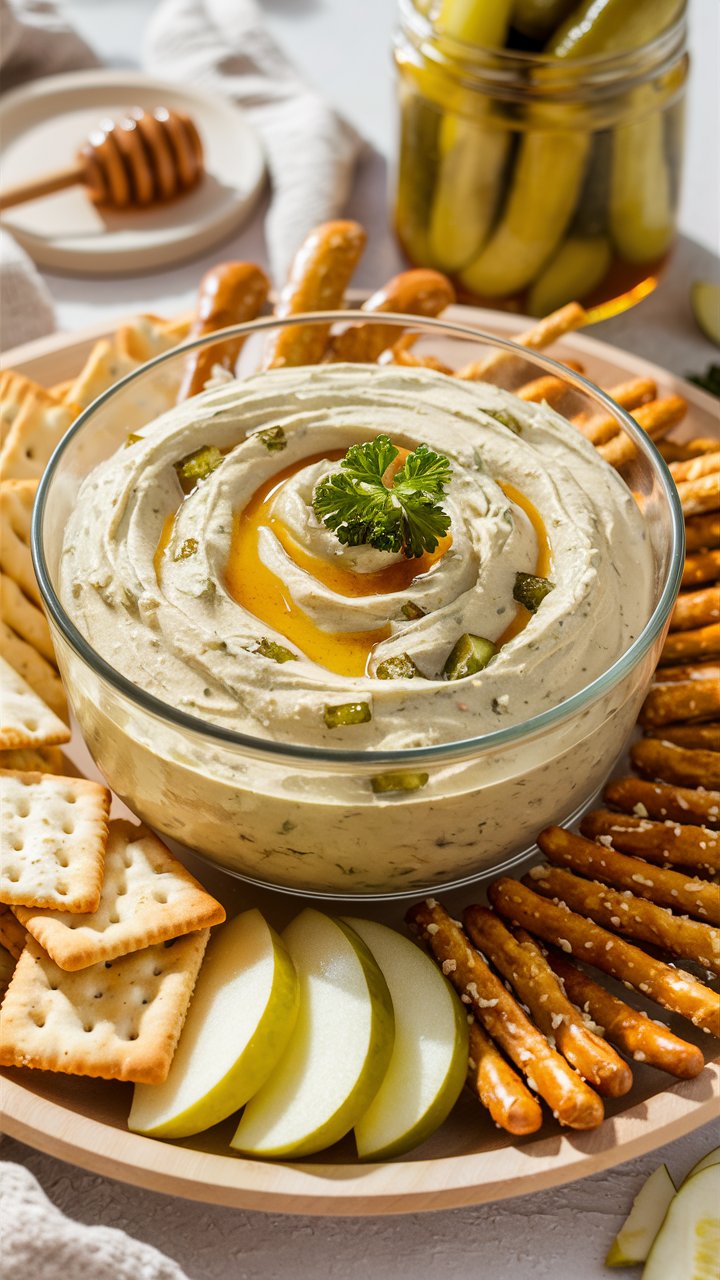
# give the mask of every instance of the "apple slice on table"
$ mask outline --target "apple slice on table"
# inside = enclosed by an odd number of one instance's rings
[[[136,1085],[128,1123],[130,1129],[153,1137],[178,1138],[201,1132],[238,1110],[264,1083],[282,1056],[294,1028],[298,1005],[298,982],[290,956],[280,939],[255,908],[239,915],[219,928],[211,938],[167,1080],[162,1085]]]
[[[694,1165],[687,1173],[684,1181],[686,1181],[691,1177],[709,1167],[720,1164],[720,1147],[716,1147],[711,1150]]]
[[[390,1060],[394,1038],[393,1006],[385,979],[364,942],[349,926],[308,907],[286,929],[282,936],[298,973],[300,999],[297,1023],[285,1055],[263,1088],[249,1101],[231,1144],[234,1149],[256,1156],[272,1157],[309,1155],[333,1144],[352,1128],[370,1104],[382,1082]]]
[[[605,1260],[605,1265],[609,1267],[626,1267],[645,1261],[676,1192],[676,1188],[664,1163],[649,1176],[634,1199],[630,1213],[612,1244]]]
[[[395,1012],[395,1043],[388,1070],[375,1098],[355,1126],[355,1136],[360,1159],[385,1159],[403,1154],[429,1137],[444,1122],[463,1088],[468,1068],[468,1015],[455,992],[427,955],[405,936],[381,924],[363,919],[345,919],[367,944],[387,981]]]
[[[711,1164],[686,1179],[671,1202],[664,1220],[651,1247],[642,1275],[642,1280],[715,1280],[720,1256],[720,1165]]]

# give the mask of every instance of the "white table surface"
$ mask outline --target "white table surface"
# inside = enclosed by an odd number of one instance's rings
[[[72,1167],[4,1138],[0,1158],[20,1161],[34,1172],[60,1209],[81,1221],[123,1228],[176,1258],[192,1280],[316,1280],[420,1280],[435,1274],[447,1280],[598,1280],[611,1274],[602,1267],[603,1256],[645,1177],[663,1160],[677,1179],[720,1139],[720,1122],[645,1157],[565,1187],[474,1209],[390,1218],[323,1220],[259,1214],[194,1204],[126,1186]],[[393,85],[389,51],[395,8],[393,0],[264,0],[262,7],[272,32],[316,86],[361,129],[373,148],[361,166],[347,212],[366,224],[370,240],[356,283],[373,287],[403,265],[388,228],[385,169],[394,147]],[[688,287],[693,278],[718,278],[720,241],[720,97],[718,93],[717,54],[720,43],[719,0],[690,0],[693,71],[689,99],[689,133],[679,249],[659,290],[635,310],[595,328],[597,336],[647,356],[677,372],[703,368],[719,354],[697,331],[689,309]],[[56,304],[60,327],[70,330],[140,309],[169,314],[191,306],[200,272],[217,257],[213,255],[173,271],[107,283],[46,275]],[[137,66],[141,32],[155,0],[66,0],[71,19],[111,66]],[[223,255],[265,261],[260,212],[252,224],[222,249]],[[617,1274],[637,1277],[637,1269]]]

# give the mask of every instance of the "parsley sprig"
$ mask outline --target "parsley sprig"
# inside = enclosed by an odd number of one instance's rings
[[[368,544],[380,550],[391,552],[402,551],[407,558],[419,557],[426,551],[433,552],[450,526],[450,519],[440,504],[452,475],[449,459],[421,444],[408,456],[389,487],[383,483],[383,476],[399,452],[386,435],[379,435],[372,441],[352,446],[340,464],[342,471],[329,476],[317,486],[313,501],[314,515],[336,534],[342,545],[354,546]]]

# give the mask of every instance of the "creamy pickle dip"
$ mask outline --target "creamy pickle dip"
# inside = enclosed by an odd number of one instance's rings
[[[641,513],[623,482],[576,429],[548,406],[530,404],[492,386],[448,377],[430,370],[342,364],[273,370],[215,387],[161,415],[86,477],[67,524],[60,566],[60,595],[69,615],[99,654],[140,688],[194,717],[262,740],[329,749],[393,751],[465,740],[523,722],[562,701],[606,671],[640,633],[650,614],[654,564]],[[605,777],[630,730],[644,688],[636,671],[579,716],[526,745],[462,763],[405,766],[397,786],[378,770],[248,757],[175,730],[109,711],[78,685],[75,708],[94,755],[116,790],[146,821],[248,876],[313,891],[393,891],[448,882],[531,842],[540,825],[567,815]],[[451,524],[436,550],[416,561],[366,545],[344,546],[313,512],[313,497],[351,446],[382,435],[407,452],[423,444],[448,458],[452,472],[442,504]],[[481,672],[450,680],[443,672],[457,639],[469,633],[492,642],[498,650]],[[553,586],[532,613],[513,598],[518,573],[545,576]],[[176,466],[202,449],[212,450],[214,469],[183,493]],[[327,713],[347,705],[363,710],[347,724]],[[402,665],[410,657],[413,677],[378,678]]]

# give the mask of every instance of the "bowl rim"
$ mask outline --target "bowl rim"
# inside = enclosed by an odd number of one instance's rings
[[[635,641],[600,675],[564,700],[521,723],[470,738],[413,748],[369,750],[308,746],[259,738],[217,725],[177,709],[130,681],[101,656],[75,626],[53,586],[43,547],[44,518],[55,473],[68,445],[90,424],[95,413],[127,386],[168,362],[204,346],[273,329],[313,323],[368,323],[372,313],[347,310],[318,311],[285,317],[263,317],[189,340],[140,365],[98,396],[81,413],[57,445],[40,480],[33,510],[31,530],[32,560],[45,609],[71,649],[98,676],[147,715],[182,732],[211,741],[221,747],[233,747],[260,758],[287,759],[336,769],[348,765],[391,765],[447,763],[529,741],[587,708],[616,686],[646,654],[665,627],[680,586],[685,547],[684,520],[679,496],[667,465],[650,437],[609,395],[589,379],[543,353],[470,325],[434,318],[391,312],[378,313],[377,323],[458,335],[537,363],[540,368],[600,402],[647,459],[665,497],[671,517],[671,552],[669,566],[657,604]]]

